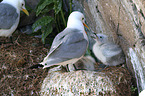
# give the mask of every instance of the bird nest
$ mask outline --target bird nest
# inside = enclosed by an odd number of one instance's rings
[[[131,96],[131,84],[132,86],[131,80],[132,78],[129,72],[125,67],[120,66],[118,67],[112,67],[106,68],[106,69],[101,72],[103,72],[112,80],[113,84],[116,88],[116,90],[118,94],[116,95],[121,96]]]
[[[49,48],[44,48],[42,44],[40,39],[30,36],[28,36],[24,34],[18,34],[16,33],[13,35],[14,39],[13,37],[14,44],[5,44],[0,46],[0,85],[1,83],[0,90],[1,90],[0,94],[1,96],[5,95],[7,96],[14,95],[14,96],[18,95],[29,96],[31,95],[38,96],[40,91],[41,85],[44,79],[47,75],[48,74],[48,70],[39,68],[37,69],[29,69],[29,67],[38,63],[41,62],[46,55],[48,51]],[[102,71],[114,82],[114,86],[116,86],[117,87],[120,94],[120,96],[130,96],[123,93],[128,93],[132,91],[130,91],[131,81],[131,77],[129,73],[126,68],[119,66],[121,67],[112,67],[106,68],[106,69]],[[0,38],[1,40],[0,41],[8,41],[8,38]],[[118,77],[118,78],[115,77],[119,76]]]
[[[9,44],[11,43],[1,45],[0,48],[0,85],[1,83],[0,90],[1,90],[0,95],[3,96],[17,96],[15,95],[22,96],[28,96],[32,95],[36,96],[40,93],[39,92],[41,85],[41,83],[47,74],[47,69],[44,69],[46,70],[40,68],[36,69],[29,69],[30,66],[34,65],[39,62],[43,60],[44,56],[46,56],[48,49],[43,47],[43,46],[40,39],[32,37],[33,36],[28,36],[24,34],[16,34],[16,32],[13,36],[13,38],[14,44]],[[0,38],[0,41],[4,41],[8,42],[9,40],[9,38]]]

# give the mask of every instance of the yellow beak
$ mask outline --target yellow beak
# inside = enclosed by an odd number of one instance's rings
[[[97,41],[99,38],[97,35],[96,37]]]
[[[83,24],[84,26],[90,30],[90,29],[84,22]]]
[[[29,16],[29,12],[24,8],[22,8],[22,11],[28,16]]]

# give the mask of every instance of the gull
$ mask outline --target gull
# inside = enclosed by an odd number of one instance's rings
[[[73,64],[77,62],[77,61],[83,57],[87,49],[88,45],[88,38],[86,32],[84,28],[84,26],[88,28],[89,28],[85,23],[85,19],[84,15],[80,12],[79,11],[75,11],[71,13],[68,19],[67,26],[67,27],[54,38],[52,45],[48,54],[40,64],[43,65],[43,68],[47,68],[56,65],[62,65],[64,66],[68,64]]]
[[[16,29],[19,23],[20,17],[20,11],[22,10],[25,14],[29,16],[29,14],[25,7],[25,3],[24,0],[3,0],[0,4],[0,36],[3,37],[8,37],[12,36],[12,34]]]

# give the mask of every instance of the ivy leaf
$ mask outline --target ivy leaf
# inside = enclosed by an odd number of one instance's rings
[[[54,2],[52,1],[54,0],[44,0],[43,4],[41,0],[41,4],[37,7],[36,16],[38,16],[45,7]]]
[[[44,45],[45,43],[45,38],[52,32],[53,28],[51,23],[50,23],[46,25],[48,26],[47,27],[43,26],[42,30],[41,28],[42,32],[42,38],[41,38]]]
[[[54,4],[54,8],[53,9],[55,10],[55,14],[58,14],[60,11],[62,7],[62,0],[53,0]]]
[[[53,19],[53,18],[49,16],[44,16],[46,17],[43,17],[38,20],[33,24],[32,28],[35,33],[35,31],[34,30],[39,27],[45,26],[54,20]]]

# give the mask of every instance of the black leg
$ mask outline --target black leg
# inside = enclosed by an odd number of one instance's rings
[[[70,71],[68,64],[66,65],[66,69],[69,73]],[[77,69],[74,63],[73,66],[76,72]]]
[[[73,65],[74,68],[77,72],[77,69],[74,63]]]
[[[70,72],[68,65],[67,63],[66,67],[66,71],[69,72]]]

